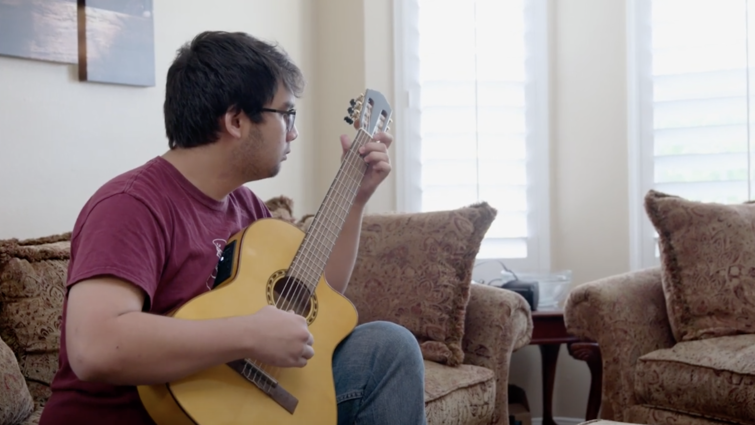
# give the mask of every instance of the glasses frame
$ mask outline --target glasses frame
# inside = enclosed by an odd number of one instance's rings
[[[293,108],[287,110],[283,110],[268,108],[260,108],[260,112],[272,112],[280,114],[284,117],[284,123],[286,124],[286,128],[287,134],[294,130],[296,115],[297,111]]]

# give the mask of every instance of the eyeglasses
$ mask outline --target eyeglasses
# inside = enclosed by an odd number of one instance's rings
[[[296,110],[292,108],[288,110],[282,110],[267,108],[261,108],[260,111],[270,112],[274,112],[283,115],[284,121],[286,125],[286,132],[288,133],[292,131],[294,127],[295,120],[296,114]]]

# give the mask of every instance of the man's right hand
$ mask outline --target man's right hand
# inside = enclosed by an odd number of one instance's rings
[[[272,306],[265,306],[256,313],[249,316],[251,329],[254,340],[250,341],[252,347],[250,357],[272,366],[281,367],[302,367],[306,365],[308,360],[314,356],[313,343],[313,337],[308,328],[305,318],[293,312],[284,311]]]

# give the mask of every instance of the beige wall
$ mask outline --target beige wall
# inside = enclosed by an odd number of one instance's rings
[[[319,2],[317,8],[317,33],[316,37],[317,55],[316,107],[318,111],[317,135],[318,143],[316,158],[319,164],[315,178],[318,204],[329,188],[339,167],[341,151],[338,137],[343,133],[353,138],[357,131],[343,120],[348,113],[349,100],[356,97],[366,89],[379,90],[393,104],[393,27],[392,2],[387,0],[377,1],[329,0]],[[395,209],[395,173],[392,173],[374,194],[368,206],[368,212],[391,211]],[[390,153],[395,156],[395,149],[391,148]]]
[[[279,178],[251,185],[263,198],[285,193],[297,200],[296,214],[313,211],[322,199],[338,167],[340,155],[338,136],[343,133],[353,136],[354,130],[343,122],[348,100],[368,87],[380,90],[393,102],[392,1],[321,0],[233,1],[216,2],[210,9],[198,0],[166,0],[155,3],[157,79],[156,88],[142,89],[80,83],[75,80],[73,67],[0,57],[0,200],[0,238],[37,236],[68,230],[85,199],[106,179],[165,151],[161,108],[164,76],[176,47],[204,28],[240,30],[279,41],[302,67],[309,81],[297,121],[301,135]],[[585,0],[551,0],[552,39],[551,181],[552,255],[553,268],[572,268],[576,284],[629,269],[625,69],[625,1]],[[554,406],[555,416],[578,418],[584,415],[590,376],[584,363],[574,361],[562,350],[558,366]],[[534,416],[541,416],[540,356],[537,347],[525,347],[512,358],[512,382],[526,388]],[[370,201],[370,212],[395,210],[395,172]]]
[[[551,0],[550,4],[552,25],[551,52],[551,127],[551,243],[552,265],[553,269],[572,269],[575,285],[629,270],[628,148],[627,143],[625,1],[585,0]],[[584,417],[589,387],[589,372],[585,363],[571,359],[563,346],[559,359],[553,404],[555,416],[575,418]],[[528,347],[514,354],[512,362],[512,380],[523,385],[531,401],[534,415],[541,416],[541,374],[537,373],[540,363],[539,349]]]

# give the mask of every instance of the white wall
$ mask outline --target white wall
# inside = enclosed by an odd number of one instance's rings
[[[116,174],[136,166],[167,150],[162,111],[165,76],[177,48],[204,29],[245,31],[261,37],[278,41],[302,68],[311,84],[315,58],[314,21],[308,18],[314,7],[309,0],[283,0],[269,1],[227,0],[210,4],[199,0],[162,0],[155,3],[155,31],[156,87],[141,88],[77,82],[76,67],[0,56],[0,206],[0,238],[41,236],[70,230],[82,205],[97,187]],[[301,135],[281,173],[276,179],[251,185],[263,199],[284,193],[296,199],[302,207],[313,204],[312,188],[315,118],[312,91],[308,89],[299,107],[301,113],[297,120]]]

